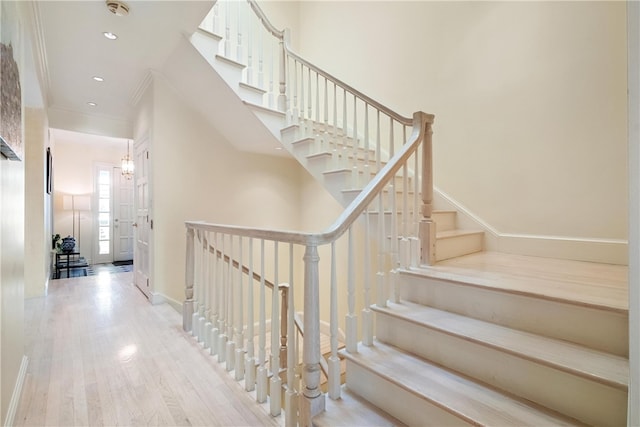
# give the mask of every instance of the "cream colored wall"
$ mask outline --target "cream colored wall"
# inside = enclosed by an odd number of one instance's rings
[[[10,412],[11,404],[16,404],[13,393],[19,393],[19,376],[24,354],[24,295],[25,243],[25,155],[24,120],[25,114],[24,107],[22,111],[23,125],[22,131],[23,141],[22,161],[10,161],[0,154],[0,350],[0,419],[4,426],[7,421],[12,421]],[[19,42],[13,45],[14,56],[20,72],[22,99],[24,100],[24,33],[18,29],[16,35]],[[0,15],[6,14],[3,19],[7,22],[23,22],[18,4],[1,2],[0,7]]]
[[[63,135],[55,139],[54,162],[54,221],[53,234],[59,233],[63,237],[73,234],[73,211],[63,209],[63,196],[68,195],[85,195],[93,198],[94,192],[94,165],[98,163],[111,164],[118,167],[122,157],[126,152],[126,141],[87,135],[87,139],[83,141],[77,141],[75,137],[67,138]],[[80,233],[79,247],[81,252],[88,262],[92,262],[94,233],[93,226],[93,211],[82,211],[75,214],[76,241]]]
[[[154,278],[154,291],[181,303],[184,299],[184,286],[185,220],[204,220],[208,222],[280,229],[300,230],[300,177],[304,172],[294,160],[277,157],[238,152],[214,129],[204,120],[190,110],[165,82],[162,77],[157,76],[154,80],[152,97],[145,95],[143,100],[152,100],[154,106],[152,120],[151,157],[153,173],[152,197]]]
[[[297,50],[299,46],[299,41],[300,33],[298,25],[299,23],[300,5],[300,1],[265,0],[267,1],[259,1],[258,4],[272,24],[279,30],[287,28],[291,31],[291,37],[290,42],[292,47]]]
[[[625,2],[311,2],[300,2],[301,51],[305,57],[406,116],[419,109],[436,115],[434,133],[435,185],[501,233],[546,236],[567,236],[573,239],[627,239],[626,156],[626,29]],[[333,31],[325,31],[329,21]]]
[[[42,109],[26,108],[25,113],[25,137],[26,141],[25,176],[26,180],[25,185],[26,202],[25,215],[25,259],[30,261],[28,266],[25,270],[25,297],[27,298],[46,295],[51,265],[51,244],[50,203],[52,196],[46,193],[46,150],[49,145],[48,126],[46,112]]]

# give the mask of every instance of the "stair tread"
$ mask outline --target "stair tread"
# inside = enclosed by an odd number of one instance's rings
[[[467,317],[457,314],[414,303],[404,301],[399,304],[389,302],[389,308],[373,306],[371,309],[455,336],[507,352],[513,355],[523,358],[626,391],[628,389],[629,365],[628,359],[568,342],[542,336]]]
[[[316,153],[310,154],[306,156],[306,159],[313,159],[325,157],[332,157],[332,154],[329,152],[318,152]]]
[[[484,288],[521,295],[538,297],[553,301],[615,312],[628,315],[628,300],[627,267],[604,264],[517,255],[487,251],[441,262],[427,268],[413,269],[404,273],[419,277],[426,277],[453,282],[463,285]]]
[[[326,398],[326,410],[313,418],[312,425],[316,427],[350,426],[393,426],[402,427],[406,425],[369,403],[352,392],[344,385],[341,390],[341,398],[337,400]]]
[[[359,346],[359,352],[354,354],[342,352],[348,360],[361,365],[417,396],[425,399],[456,416],[475,425],[508,425],[529,426],[552,425],[582,425],[575,420],[554,413],[548,412],[537,406],[501,393],[495,390],[405,352],[395,347],[376,341],[372,347]]]
[[[485,233],[480,230],[470,230],[454,229],[450,230],[440,231],[436,233],[436,238],[439,239],[454,238],[454,237],[474,235]]]

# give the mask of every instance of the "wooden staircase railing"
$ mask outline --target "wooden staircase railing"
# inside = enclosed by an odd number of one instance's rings
[[[209,32],[224,32],[223,55],[247,65],[244,83],[265,89],[264,106],[287,112],[287,123],[302,137],[306,135],[333,153],[335,166],[350,174],[353,188],[362,188],[358,195],[326,231],[319,233],[305,233],[187,221],[186,283],[183,326],[213,351],[239,381],[244,378],[247,391],[255,379],[256,398],[260,403],[269,399],[270,413],[276,417],[284,407],[286,425],[311,425],[311,417],[324,410],[324,395],[321,390],[320,318],[329,319],[331,334],[331,355],[327,364],[328,394],[333,400],[340,397],[340,360],[338,356],[338,329],[343,323],[346,334],[346,351],[358,352],[358,344],[371,345],[373,341],[373,315],[369,307],[375,302],[384,308],[388,299],[398,300],[394,279],[399,268],[433,263],[435,259],[435,225],[432,219],[432,115],[417,111],[412,118],[405,118],[305,60],[290,50],[287,30],[279,31],[270,24],[254,0],[249,0],[247,5],[242,2],[218,2],[203,25]],[[299,349],[294,314],[296,310],[294,293],[303,292],[304,340]],[[272,331],[271,353],[267,361],[265,335],[268,322]],[[282,267],[289,271],[289,281],[286,287],[279,286],[279,271]],[[257,358],[254,346],[254,322],[259,328]],[[301,356],[303,363],[301,378],[296,374],[296,362]],[[286,379],[279,376],[280,365],[287,370]],[[271,289],[271,303],[267,304],[266,289]],[[282,249],[288,250],[288,257],[278,255]],[[300,277],[304,277],[302,285],[293,282]],[[347,311],[341,323],[338,313]],[[329,282],[329,287],[321,290],[321,284]]]

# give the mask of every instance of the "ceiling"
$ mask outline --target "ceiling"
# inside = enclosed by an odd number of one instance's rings
[[[62,114],[73,115],[87,121],[98,121],[123,124],[131,129],[133,121],[136,95],[150,70],[160,70],[183,35],[193,33],[212,6],[214,1],[126,1],[130,9],[128,16],[117,16],[109,11],[104,0],[86,0],[82,1],[37,1],[35,5],[45,63],[46,97],[51,117],[58,117]],[[103,32],[111,32],[119,37],[115,40],[108,40]],[[93,76],[104,78],[102,82],[94,81]],[[92,107],[89,102],[97,104]]]

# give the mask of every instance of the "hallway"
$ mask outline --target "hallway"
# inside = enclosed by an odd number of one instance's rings
[[[25,351],[29,361],[22,397],[16,413],[15,425],[46,426],[124,425],[277,426],[279,422],[268,415],[266,409],[256,405],[251,395],[243,391],[214,359],[193,348],[198,345],[183,332],[181,315],[167,304],[152,306],[132,283],[132,273],[103,274],[92,276],[51,281],[49,285],[49,296],[25,300]]]

